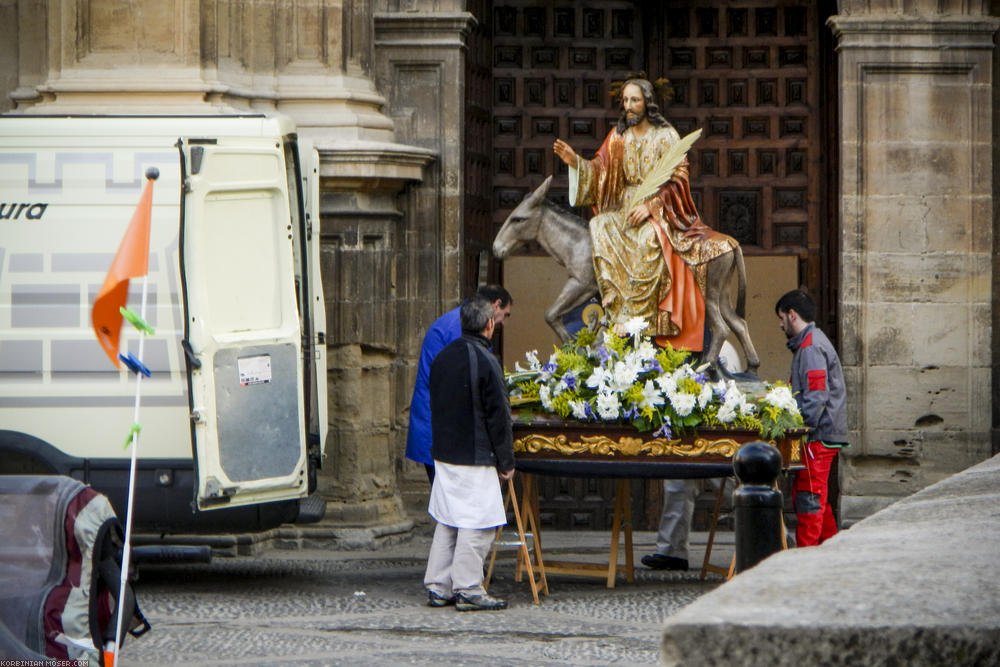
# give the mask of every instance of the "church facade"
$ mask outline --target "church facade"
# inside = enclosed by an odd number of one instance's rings
[[[423,330],[480,283],[502,281],[515,295],[513,328],[546,328],[518,312],[524,278],[491,258],[491,239],[511,209],[549,174],[556,174],[551,196],[565,204],[566,171],[550,150],[555,138],[567,139],[584,156],[594,152],[619,115],[608,89],[631,72],[666,80],[664,112],[682,135],[699,127],[705,132],[690,154],[694,198],[707,223],[739,239],[764,293],[772,276],[785,276],[772,290],[804,286],[821,306],[818,324],[836,340],[848,381],[852,446],[841,456],[839,512],[845,522],[857,521],[895,500],[1000,452],[1000,263],[997,250],[1000,215],[1000,59],[997,47],[1000,5],[996,0],[683,1],[358,0],[0,0],[0,111],[9,114],[177,114],[280,113],[291,117],[321,153],[322,256],[327,318],[329,439],[319,487],[328,505],[327,521],[389,533],[406,529],[428,494],[423,471],[403,459],[409,402]],[[755,340],[779,337],[771,301],[751,327]]]

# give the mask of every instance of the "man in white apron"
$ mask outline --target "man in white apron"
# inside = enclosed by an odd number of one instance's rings
[[[431,451],[436,469],[428,511],[437,522],[424,580],[429,596],[428,605],[436,608],[454,604],[459,611],[499,610],[507,608],[507,602],[487,595],[483,586],[483,562],[491,547],[496,527],[506,524],[500,482],[512,478],[514,466],[510,409],[502,369],[488,347],[494,328],[494,306],[486,299],[475,297],[461,305],[460,316],[463,334],[439,353],[431,365],[429,384],[433,441]]]

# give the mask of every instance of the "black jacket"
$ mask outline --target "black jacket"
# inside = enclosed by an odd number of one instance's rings
[[[437,355],[431,365],[429,383],[433,440],[431,454],[436,461],[459,465],[490,465],[503,472],[514,469],[510,407],[501,368],[488,347],[488,341],[480,335],[463,332],[462,337],[449,344]],[[474,406],[474,396],[478,396],[478,411]]]

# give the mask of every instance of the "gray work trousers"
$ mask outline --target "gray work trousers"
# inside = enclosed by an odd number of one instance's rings
[[[663,481],[663,506],[656,543],[656,553],[686,560],[689,558],[689,536],[697,496],[704,489],[712,489],[717,491],[724,479],[669,479]]]
[[[478,529],[458,529],[438,523],[431,544],[424,580],[425,587],[443,597],[448,598],[454,594],[477,595],[484,594],[483,582],[484,572],[483,567],[484,561],[492,545],[496,528]]]

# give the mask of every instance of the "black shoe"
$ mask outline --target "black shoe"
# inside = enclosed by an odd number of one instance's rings
[[[689,569],[688,560],[676,557],[662,555],[658,553],[644,555],[641,560],[642,564],[652,569],[661,570],[681,570],[685,571]]]
[[[427,606],[432,607],[443,607],[455,604],[456,600],[454,596],[450,597],[445,597],[440,595],[434,591],[428,589],[428,599]]]
[[[502,610],[507,608],[507,602],[504,600],[493,598],[486,594],[476,595],[464,595],[459,592],[455,603],[457,611],[497,610]]]

